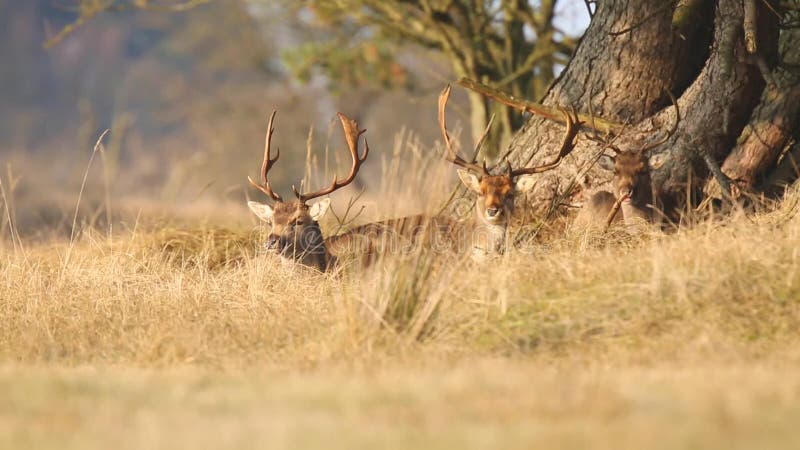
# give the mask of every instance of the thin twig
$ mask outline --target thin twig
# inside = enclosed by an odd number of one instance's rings
[[[354,196],[350,198],[344,212],[341,216],[337,215],[332,205],[329,209],[331,213],[337,222],[338,226],[337,231],[332,235],[337,235],[344,229],[354,222],[363,212],[366,207],[362,205],[359,211],[354,214],[353,217],[348,220],[348,216],[355,205],[356,202],[358,202],[365,192],[365,188],[360,191]]]
[[[591,5],[594,3],[596,8],[596,1],[592,0],[584,0],[585,5],[587,9],[588,14],[590,18],[590,20],[593,19],[594,15],[596,11],[593,12],[592,9]]]
[[[169,5],[158,4],[154,5],[150,5],[145,2],[137,2],[133,4],[114,5],[114,0],[109,0],[105,3],[100,3],[89,9],[84,9],[79,17],[73,22],[66,25],[53,36],[44,42],[43,47],[49,49],[58,44],[100,14],[107,12],[120,12],[132,9],[137,9],[158,12],[184,12],[194,8],[211,2],[213,0],[187,0],[177,4]]]
[[[648,15],[640,21],[633,25],[627,28],[617,31],[610,31],[608,35],[616,37],[628,33],[641,26],[655,17],[669,9],[673,7],[673,2],[667,2],[653,12]]]
[[[622,204],[625,200],[629,198],[628,196],[620,196],[615,202],[613,206],[606,219],[604,231],[607,231],[610,227],[620,209]]]

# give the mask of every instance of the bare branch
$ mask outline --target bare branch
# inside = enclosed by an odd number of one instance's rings
[[[537,103],[518,99],[508,94],[473,80],[463,77],[458,80],[458,84],[466,88],[474,91],[507,105],[524,112],[529,112],[559,123],[566,124],[564,117],[558,108],[551,107]],[[582,113],[576,113],[578,121],[582,123],[581,127],[594,130],[603,133],[611,133],[616,134],[624,128],[623,124],[615,122],[595,116],[591,117]]]

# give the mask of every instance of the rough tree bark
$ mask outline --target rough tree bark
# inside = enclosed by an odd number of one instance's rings
[[[758,104],[752,113],[736,144],[724,162],[721,168],[726,175],[737,182],[738,187],[746,191],[763,192],[772,195],[781,191],[782,186],[796,178],[796,171],[791,171],[783,175],[772,170],[780,157],[797,137],[800,126],[800,73],[796,68],[800,60],[800,30],[796,28],[783,31],[780,42],[781,66],[774,69],[769,76],[771,83],[762,93]],[[711,179],[705,190],[709,196],[722,198],[721,189],[716,180]]]
[[[692,0],[691,20],[673,26],[673,17],[688,16],[675,3],[662,0],[608,0],[599,3],[591,24],[568,67],[553,86],[543,102],[548,105],[569,105],[585,113],[591,112],[604,118],[630,124],[614,142],[622,150],[640,148],[663,139],[677,117],[668,92],[676,96],[681,119],[676,132],[652,153],[666,153],[666,163],[652,174],[655,191],[664,207],[674,212],[689,193],[698,194],[709,176],[708,161],[721,165],[731,153],[748,119],[756,125],[766,118],[750,117],[759,101],[774,101],[776,95],[785,96],[782,105],[794,104],[795,110],[786,110],[787,124],[797,117],[795,92],[784,85],[779,93],[764,92],[765,83],[754,56],[746,53],[743,35],[744,10],[741,0]],[[571,182],[578,181],[571,200],[578,202],[610,180],[611,174],[593,166],[601,149],[600,144],[581,138],[576,148],[558,169],[542,177],[528,200],[537,212],[541,212],[564,194]],[[533,116],[511,142],[512,163],[538,162],[551,158],[558,148],[562,126]],[[758,5],[758,56],[769,64],[774,63],[778,44],[778,16],[759,0]],[[774,119],[768,106],[764,106],[761,115]],[[765,170],[760,166],[752,170],[751,179]],[[767,164],[773,165],[779,151],[774,151]]]

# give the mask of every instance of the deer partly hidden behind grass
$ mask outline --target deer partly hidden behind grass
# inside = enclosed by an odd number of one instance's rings
[[[286,201],[271,188],[268,175],[280,156],[279,150],[271,157],[271,142],[276,111],[270,116],[259,183],[248,177],[250,183],[265,194],[273,201],[273,206],[251,201],[247,203],[252,213],[272,226],[265,245],[269,252],[277,253],[283,260],[293,262],[325,272],[340,266],[340,256],[344,254],[361,256],[365,266],[376,261],[377,257],[389,253],[407,253],[423,242],[431,243],[430,239],[432,235],[439,238],[454,234],[456,222],[443,217],[430,217],[418,215],[368,223],[354,227],[340,234],[324,237],[319,222],[331,205],[329,197],[310,204],[315,199],[329,194],[352,183],[369,153],[369,146],[365,138],[363,155],[359,153],[359,139],[366,130],[360,130],[357,122],[340,113],[338,114],[352,161],[350,174],[340,182],[335,175],[331,185],[315,192],[300,193],[293,185],[292,189],[296,199]]]
[[[461,157],[453,147],[446,126],[445,112],[450,92],[449,84],[440,94],[438,108],[438,119],[446,150],[446,160],[459,167],[458,175],[462,183],[471,191],[477,194],[475,205],[476,220],[474,229],[470,233],[473,257],[480,259],[488,255],[499,255],[505,251],[509,225],[514,209],[515,198],[518,194],[528,192],[534,185],[534,179],[531,175],[542,173],[556,168],[567,155],[573,150],[578,132],[582,124],[575,113],[561,110],[564,117],[565,133],[558,153],[553,160],[543,165],[513,169],[507,161],[507,170],[492,175],[497,166],[487,167],[486,162],[479,164],[473,160],[468,161]],[[483,140],[478,142],[478,149]]]
[[[280,157],[280,150],[276,151],[275,157],[271,158],[271,142],[276,111],[272,111],[269,121],[261,170],[261,183],[255,182],[252,178],[248,177],[250,183],[274,201],[273,206],[252,201],[248,202],[249,209],[258,217],[272,226],[266,242],[267,250],[275,252],[285,259],[297,262],[324,272],[332,268],[336,263],[336,258],[329,250],[318,223],[330,207],[330,199],[326,198],[309,205],[311,200],[330,194],[352,182],[369,153],[369,147],[365,139],[365,149],[363,155],[359,155],[358,142],[361,135],[366,130],[359,130],[357,122],[348,118],[342,114],[338,114],[352,159],[352,166],[349,175],[340,182],[335,175],[332,184],[325,188],[314,192],[300,193],[293,185],[292,190],[297,199],[286,201],[272,189],[268,177],[269,172]]]
[[[602,154],[597,163],[600,167],[614,173],[612,184],[614,192],[602,191],[597,192],[589,199],[588,212],[594,222],[599,224],[622,223],[629,226],[645,223],[651,223],[655,221],[654,198],[650,176],[650,171],[659,168],[664,162],[663,155],[648,156],[648,152],[636,150],[622,151],[612,148],[615,152],[614,156]],[[618,208],[622,214],[616,213]]]
[[[647,146],[628,150],[621,150],[607,139],[595,135],[592,139],[601,143],[603,147],[612,150],[613,156],[603,152],[597,161],[598,166],[613,173],[612,192],[601,190],[592,195],[578,219],[578,223],[587,223],[608,228],[612,224],[621,222],[628,226],[657,223],[661,216],[656,208],[657,198],[652,186],[651,171],[659,169],[666,160],[666,154],[651,154],[652,150],[666,143],[676,131],[680,120],[680,113],[673,97],[676,114],[676,120],[664,138]]]

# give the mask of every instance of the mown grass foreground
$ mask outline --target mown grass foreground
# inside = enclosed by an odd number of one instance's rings
[[[704,225],[675,233],[634,236],[618,230],[605,235],[577,233],[483,264],[449,256],[422,254],[389,259],[366,271],[352,267],[333,277],[296,268],[256,252],[258,236],[248,231],[166,229],[107,237],[86,232],[76,243],[31,244],[16,248],[6,241],[0,251],[0,448],[791,448],[800,438],[800,231],[796,192],[775,212]]]

